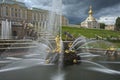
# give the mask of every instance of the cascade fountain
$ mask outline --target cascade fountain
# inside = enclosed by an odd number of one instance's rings
[[[8,21],[7,19],[4,21],[2,21],[1,26],[1,32],[0,47],[0,55],[3,56],[9,56],[18,55],[17,53],[16,55],[16,50],[17,52],[22,51],[26,51],[31,48],[35,48],[36,46],[33,42],[32,40],[19,40],[13,39],[12,34],[12,26],[11,21]]]
[[[11,39],[11,35],[12,37],[11,32],[11,22],[8,22],[7,18],[6,21],[2,21],[2,23],[1,30],[2,28],[1,33],[1,39]]]

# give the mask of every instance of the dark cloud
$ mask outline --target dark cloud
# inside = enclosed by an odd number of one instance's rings
[[[63,0],[63,2],[64,6],[65,6],[63,11],[65,12],[64,15],[70,19],[70,23],[73,23],[78,24],[78,22],[80,22],[87,17],[88,13],[89,6],[92,5],[94,13],[94,15],[97,19],[98,18],[102,16],[105,16],[110,15],[119,16],[119,14],[116,14],[120,12],[119,8],[120,0]]]
[[[63,15],[65,15],[70,21],[70,23],[74,23],[77,24],[84,20],[85,20],[88,15],[89,6],[92,5],[94,13],[94,17],[98,18],[97,19],[102,16],[119,16],[120,14],[117,13],[120,13],[120,0],[63,0]],[[40,8],[41,7],[48,6],[47,9],[50,5],[52,0],[28,0],[30,1],[32,2],[32,5]],[[22,0],[18,0],[20,1]],[[24,0],[26,1],[28,1],[26,0]]]
[[[81,24],[79,23],[85,19],[82,17],[76,17],[72,16],[74,17],[68,17],[70,24],[75,24],[73,23],[79,24]]]

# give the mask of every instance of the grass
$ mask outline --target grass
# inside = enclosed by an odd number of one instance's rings
[[[68,32],[74,36],[75,38],[81,35],[86,37],[87,38],[96,38],[96,35],[101,36],[103,38],[108,38],[112,37],[116,38],[120,37],[120,32],[108,30],[92,29],[83,28],[71,27],[67,26],[63,26],[62,29],[62,34],[63,32],[62,39],[65,40],[66,39],[66,35],[65,37],[64,32]],[[120,47],[120,40],[116,41],[112,40],[114,41],[111,40],[109,41],[115,44]]]
[[[113,43],[120,48],[120,40],[109,40],[109,42]]]

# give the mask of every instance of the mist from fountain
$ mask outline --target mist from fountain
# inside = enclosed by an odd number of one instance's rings
[[[59,34],[60,36],[61,32],[61,22],[62,8],[62,1],[61,0],[57,1],[56,0],[52,0],[52,5],[50,10],[52,11],[49,12],[48,21],[47,30],[46,31],[50,34],[54,36],[54,38]]]
[[[12,30],[11,27],[12,29],[11,22],[8,22],[7,18],[6,21],[2,21],[1,32],[1,39],[11,39],[12,34]]]
[[[47,54],[43,54],[47,52],[45,52],[46,51],[46,46],[48,50],[49,49],[51,51],[53,51],[55,48],[56,47],[55,42],[54,40],[57,35],[59,35],[61,38],[61,17],[62,13],[61,9],[62,5],[62,1],[60,0],[61,1],[52,0],[52,2],[51,0],[52,4],[50,8],[51,8],[51,11],[49,11],[48,19],[49,20],[44,22],[42,21],[41,25],[39,22],[38,26],[36,22],[35,24],[35,28],[37,27],[41,27],[43,28],[43,32],[50,34],[48,35],[43,35],[43,37],[40,37],[38,41],[35,41],[35,43],[38,48],[35,49],[35,50],[32,49],[28,51],[29,54],[27,55],[31,55],[31,51],[33,50],[35,52],[33,53],[40,54],[41,54],[41,58],[44,58],[44,60],[46,56],[47,58]],[[1,39],[11,39],[11,22],[8,22],[8,20],[4,21],[2,21],[2,29],[1,33],[2,31]],[[50,41],[49,40],[51,36],[55,36],[53,37],[53,41],[52,42]],[[9,48],[15,46],[11,44],[10,47],[7,48]],[[10,50],[5,50],[4,53],[5,53]],[[38,34],[40,30],[38,28]],[[40,52],[40,49],[42,53],[38,53]],[[60,43],[62,46],[61,42]],[[61,39],[60,41],[62,41]],[[42,51],[44,50],[45,50],[45,51]]]
[[[101,50],[103,53],[104,50],[105,53],[105,49],[107,49],[112,46],[112,47],[116,48],[116,46],[109,42],[102,40],[91,40],[84,38],[86,37],[80,36],[82,37],[79,37],[73,41],[72,45],[70,46],[69,50],[73,50],[85,52],[89,52],[89,49],[96,49],[96,51],[97,53],[97,50]],[[103,51],[102,51],[102,50],[103,50]]]
[[[49,29],[47,31],[51,34],[56,37],[56,36],[60,36],[59,37],[58,43],[57,41],[56,44],[59,44],[60,48],[60,51],[57,53],[54,54],[58,54],[59,58],[58,56],[59,59],[58,60],[58,68],[57,75],[55,75],[50,79],[55,80],[64,80],[64,75],[62,74],[64,74],[61,69],[62,69],[63,65],[63,42],[61,38],[62,36],[62,27],[61,29],[62,25],[61,21],[62,13],[62,0],[57,0],[59,1],[55,0],[52,0],[52,8],[50,14],[49,12],[49,17],[47,29]],[[51,28],[48,28],[49,27]]]
[[[83,47],[87,46],[85,45],[92,46],[92,48],[101,48],[99,49],[105,48],[109,48],[110,46],[114,46],[114,47],[116,46],[111,43],[103,40],[90,40],[88,41],[82,45],[77,48],[78,49],[82,47]]]
[[[74,50],[76,46],[77,47],[78,47],[86,43],[86,38],[82,36],[80,37],[79,37],[73,41],[73,42],[70,48],[68,49],[70,50]]]

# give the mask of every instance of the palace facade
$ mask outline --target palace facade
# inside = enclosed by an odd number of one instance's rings
[[[35,33],[38,29],[39,31],[37,32],[43,31],[45,27],[44,27],[48,22],[49,11],[37,8],[34,8],[30,9],[24,4],[26,3],[19,2],[15,0],[0,0],[0,30],[1,32],[2,21],[7,21],[11,23],[12,29],[12,36],[16,36],[20,38],[23,38],[23,36],[35,36],[35,34],[32,34]],[[63,24],[61,25],[67,25],[68,23],[68,19],[63,16],[62,15],[62,19],[63,23],[62,21]],[[39,35],[41,34],[36,34]],[[58,14],[57,16],[59,16]],[[34,26],[34,30],[33,28]],[[31,33],[32,31],[33,33]]]

